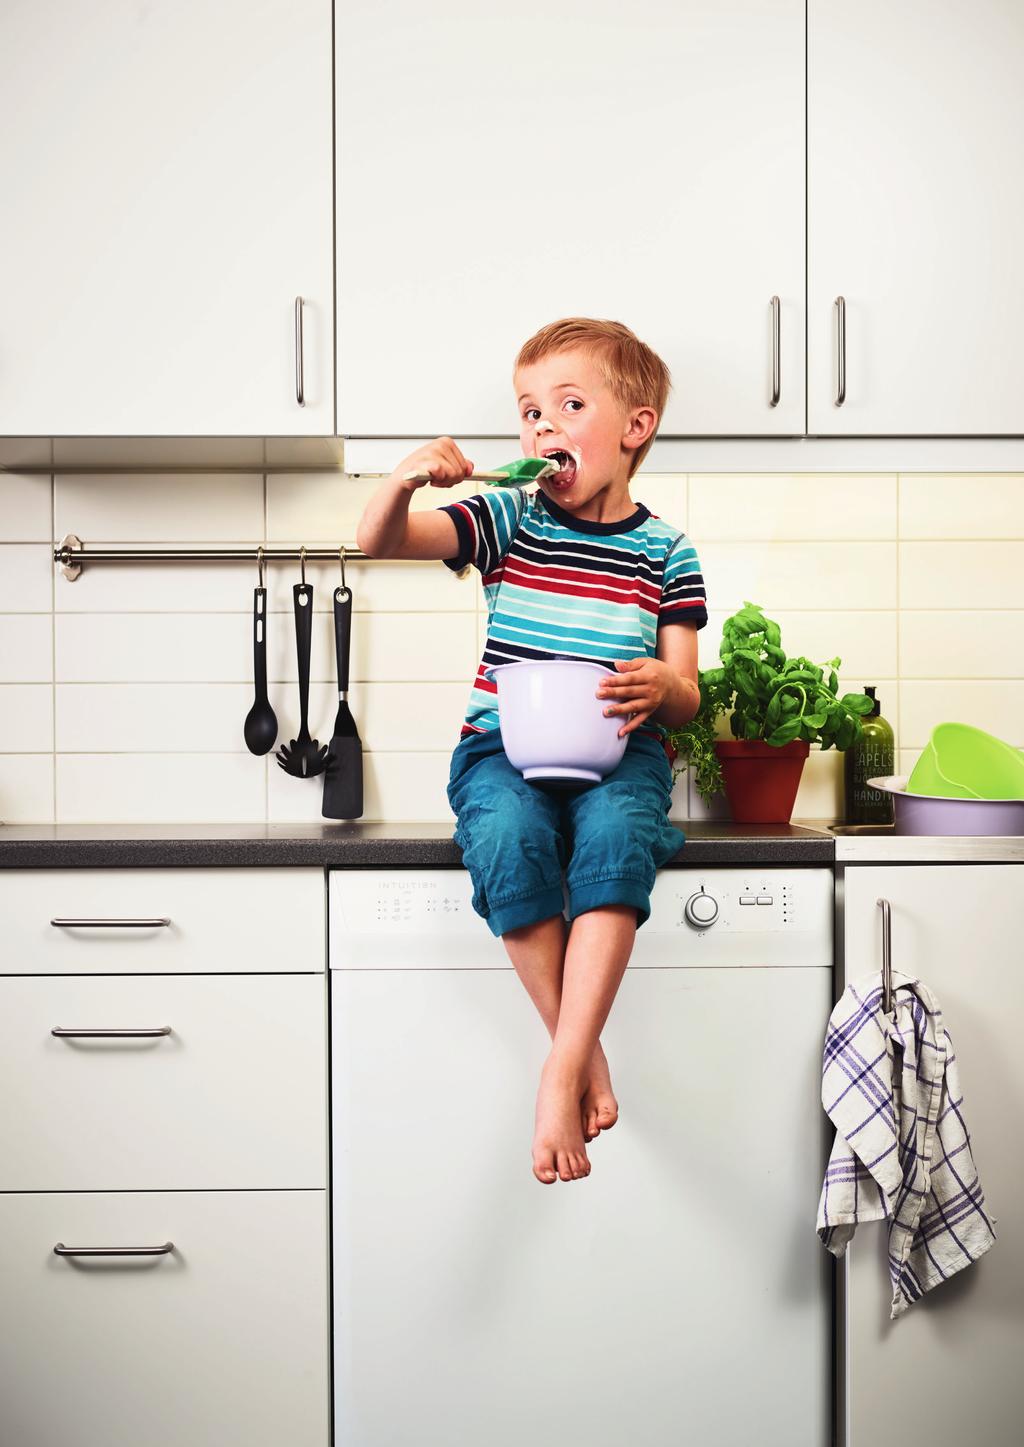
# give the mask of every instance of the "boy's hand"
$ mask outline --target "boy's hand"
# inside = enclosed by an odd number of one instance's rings
[[[419,448],[397,465],[391,479],[412,493],[426,484],[404,480],[407,473],[430,473],[430,486],[451,487],[463,481],[473,470],[473,463],[466,459],[451,437],[441,437]]]
[[[610,701],[604,710],[605,715],[622,714],[631,715],[629,722],[619,731],[619,737],[623,737],[636,729],[662,705],[671,687],[673,672],[665,662],[644,656],[628,660],[615,660],[615,667],[623,677],[617,680],[609,676],[601,681],[596,696]]]

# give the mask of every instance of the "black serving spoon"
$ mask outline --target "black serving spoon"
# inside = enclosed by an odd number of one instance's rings
[[[300,711],[300,726],[297,738],[279,748],[276,756],[280,766],[289,774],[298,777],[310,778],[322,773],[326,764],[327,748],[311,737],[308,728],[308,705],[313,603],[313,587],[303,582],[293,586],[293,598],[299,679]]]
[[[263,755],[270,751],[276,741],[278,730],[278,721],[269,700],[267,689],[266,646],[266,589],[262,585],[254,590],[253,623],[254,673],[255,699],[244,723],[244,740],[249,751],[256,755]]]

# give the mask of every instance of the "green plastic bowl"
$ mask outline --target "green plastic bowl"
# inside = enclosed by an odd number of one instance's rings
[[[985,731],[960,723],[951,722],[937,725],[907,782],[907,793],[958,798],[989,800],[1024,800],[1024,753]]]

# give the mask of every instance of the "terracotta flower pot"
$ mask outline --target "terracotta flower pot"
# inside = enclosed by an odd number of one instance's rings
[[[780,747],[771,746],[760,740],[720,740],[715,742],[715,750],[721,764],[725,791],[733,821],[739,823],[786,823],[790,821],[803,767],[811,746],[807,740],[794,740]]]

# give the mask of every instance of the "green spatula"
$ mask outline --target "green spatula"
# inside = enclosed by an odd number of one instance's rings
[[[511,463],[488,472],[474,472],[463,480],[469,482],[480,481],[497,486],[521,486],[545,476],[554,475],[558,470],[557,464],[547,459],[538,457],[522,457]],[[403,474],[403,481],[414,481],[428,484],[431,480],[429,473],[414,473]]]

